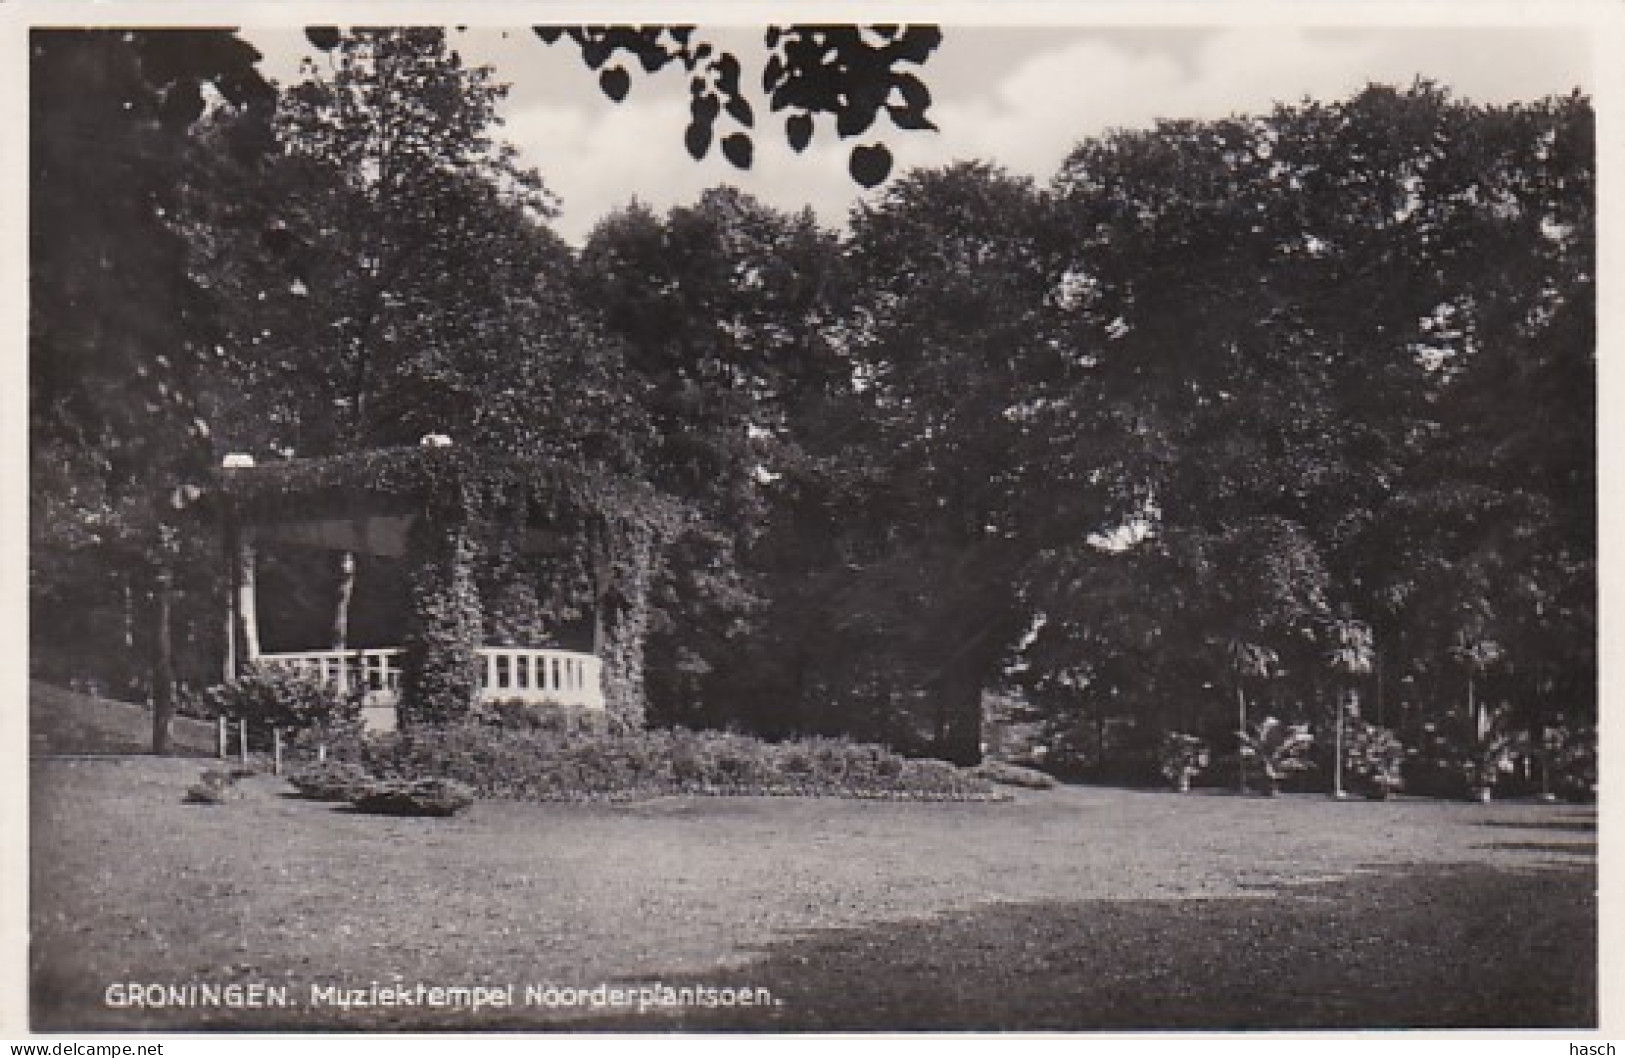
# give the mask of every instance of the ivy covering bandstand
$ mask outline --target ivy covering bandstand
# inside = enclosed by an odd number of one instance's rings
[[[430,437],[419,446],[259,463],[244,455],[227,456],[219,472],[221,522],[232,561],[227,669],[232,676],[255,664],[287,665],[364,694],[363,716],[373,729],[453,722],[467,714],[481,698],[605,710],[627,725],[643,725],[643,659],[654,567],[677,519],[668,501],[643,485],[540,460],[513,458],[456,446],[444,437]],[[408,579],[402,641],[395,646],[354,649],[332,641],[293,651],[265,652],[261,648],[257,555],[268,544],[316,548],[344,555],[348,571],[356,554],[401,559]],[[512,588],[529,601],[529,610],[591,616],[591,650],[582,652],[545,641],[537,622],[493,621],[493,609],[511,605]],[[477,570],[507,572],[497,600],[482,598]],[[508,629],[497,643],[483,639],[494,622]]]

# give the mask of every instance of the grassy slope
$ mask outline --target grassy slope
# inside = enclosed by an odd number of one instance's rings
[[[33,766],[32,981],[36,1029],[327,1027],[345,1029],[568,1027],[788,1029],[1330,1027],[1397,1025],[1578,1025],[1595,1021],[1595,810],[1573,806],[1473,805],[1403,799],[1381,804],[1084,789],[1023,793],[1010,804],[901,804],[826,800],[668,799],[629,805],[530,805],[481,802],[456,820],[383,820],[285,797],[275,779],[251,779],[242,800],[214,808],[180,803],[196,763],[131,757],[121,760],[37,760]],[[665,982],[765,985],[785,1002],[772,1010],[567,1020],[543,1010],[446,1016],[420,1011],[118,1011],[100,1002],[109,981],[287,982],[302,1003],[312,982],[357,987],[399,980],[409,984]]]
[[[150,752],[152,741],[152,713],[144,706],[110,699],[94,698],[31,680],[29,694],[30,750],[37,754],[129,754]],[[172,754],[188,756],[214,755],[216,739],[212,726],[190,718],[176,716],[171,723]]]

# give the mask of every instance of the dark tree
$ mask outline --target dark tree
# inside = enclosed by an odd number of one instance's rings
[[[1289,527],[1305,558],[1293,598],[1320,584],[1326,604],[1284,625],[1250,617],[1248,607],[1222,606],[1183,635],[1255,643],[1288,677],[1263,684],[1277,709],[1296,710],[1327,694],[1333,611],[1372,625],[1376,708],[1408,687],[1412,707],[1439,713],[1486,659],[1507,694],[1521,677],[1526,702],[1542,671],[1548,701],[1563,657],[1580,673],[1589,673],[1591,592],[1594,363],[1590,253],[1590,111],[1580,97],[1495,109],[1460,103],[1430,84],[1402,91],[1376,86],[1343,103],[1282,107],[1265,117],[1164,125],[1081,144],[1057,178],[1075,236],[1066,325],[1079,347],[1097,349],[1098,376],[1135,441],[1125,462],[1147,499],[1139,543],[1122,557],[1181,568],[1209,542],[1251,538],[1250,524]],[[1188,566],[1192,614],[1202,615],[1201,591],[1227,563]],[[1559,609],[1576,649],[1566,652],[1548,635]],[[1187,693],[1207,698],[1210,716],[1223,716],[1223,703],[1196,683]],[[1204,682],[1224,687],[1219,657]],[[1167,614],[1166,599],[1148,596],[1142,605]],[[1227,625],[1254,630],[1248,637],[1221,634]],[[1520,413],[1506,401],[1536,401]]]
[[[772,483],[797,456],[791,419],[803,394],[845,371],[833,342],[840,315],[831,299],[839,264],[837,242],[807,214],[786,217],[729,188],[710,191],[695,206],[675,209],[662,219],[637,205],[604,220],[591,236],[581,258],[582,299],[599,310],[605,328],[623,344],[628,383],[654,432],[645,473],[650,484],[688,507],[688,525],[674,544],[660,582],[651,659],[651,699],[658,719],[699,722],[710,712],[701,689],[714,667],[736,654],[745,623],[761,602],[745,564],[763,530]]]
[[[165,751],[177,654],[169,640],[172,590],[211,591],[185,518],[211,460],[208,421],[198,404],[198,377],[218,351],[217,301],[187,266],[186,245],[175,223],[176,211],[197,173],[189,166],[194,127],[212,105],[246,112],[224,147],[247,160],[267,145],[271,90],[254,69],[259,54],[229,31],[38,30],[30,36],[30,367],[32,629],[36,659],[44,664],[63,646],[75,612],[123,612],[121,642],[104,640],[97,652],[68,663],[101,669],[97,656],[124,657],[144,638],[151,653],[155,750]]]

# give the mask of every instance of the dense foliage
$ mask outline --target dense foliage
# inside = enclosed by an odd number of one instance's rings
[[[368,637],[411,646],[406,713],[419,726],[465,717],[474,694],[469,652],[480,637],[544,638],[598,653],[619,722],[857,738],[970,765],[982,755],[984,696],[1017,694],[1044,723],[1054,754],[1086,772],[1131,756],[1154,778],[1164,734],[1181,731],[1235,760],[1260,719],[1354,735],[1345,764],[1388,768],[1382,729],[1463,784],[1506,744],[1583,775],[1588,757],[1484,732],[1586,731],[1596,725],[1595,116],[1583,95],[1481,107],[1427,82],[1211,121],[1171,121],[1082,141],[1045,186],[979,161],[901,174],[838,235],[723,188],[661,216],[635,204],[605,219],[579,251],[552,234],[547,189],[501,139],[499,71],[466,66],[438,29],[323,32],[328,58],[271,97],[232,35],[36,33],[32,103],[31,550],[36,666],[135,690],[220,673],[222,576],[203,470],[233,450],[302,469],[258,475],[273,506],[317,489],[383,491],[443,457],[366,455],[445,433],[462,467],[493,469],[417,529],[407,560],[328,566],[265,549],[270,614],[330,645]],[[624,94],[619,57],[683,41],[570,32],[610,95]],[[69,148],[80,141],[109,143],[140,194],[118,194]],[[830,99],[780,69],[794,140]],[[742,122],[714,70],[695,123]],[[896,30],[857,43],[924,57],[935,40]],[[884,113],[903,125],[922,122],[929,97],[906,87]],[[839,132],[858,136],[882,111],[871,106]],[[803,26],[774,47],[825,40]]]
[[[210,464],[210,425],[200,406],[197,379],[217,359],[221,316],[205,281],[187,271],[188,242],[172,222],[196,175],[189,164],[191,134],[211,95],[240,119],[216,147],[245,165],[266,151],[273,90],[255,68],[259,53],[230,33],[217,30],[34,32],[30,33],[29,218],[30,637],[39,675],[92,678],[126,696],[153,687],[156,706],[155,743],[165,746],[174,681],[201,674],[195,658],[171,646],[191,639],[209,651],[216,622],[202,620],[201,603],[210,595],[211,537],[190,515]]]
[[[1406,758],[1405,746],[1392,731],[1362,722],[1346,725],[1342,745],[1345,774],[1350,778],[1354,791],[1380,798],[1403,786],[1403,768]]]
[[[413,525],[415,569],[410,601],[411,618],[404,648],[399,711],[403,724],[441,724],[460,720],[473,708],[480,684],[477,652],[482,628],[480,602],[473,576],[472,539],[460,512],[445,515],[433,510]]]
[[[1210,765],[1212,752],[1203,739],[1178,732],[1169,732],[1164,738],[1159,754],[1159,763],[1162,776],[1175,788],[1182,791],[1188,790],[1194,777]]]
[[[1276,791],[1280,782],[1290,775],[1312,767],[1310,752],[1315,740],[1306,725],[1292,725],[1267,716],[1250,730],[1240,732],[1240,749],[1244,775],[1249,775],[1272,792]]]
[[[316,729],[342,728],[359,721],[361,702],[359,694],[342,691],[327,681],[286,667],[271,665],[252,665],[230,681],[211,687],[202,694],[200,711],[207,717],[224,717],[234,721],[247,721],[254,739],[269,742],[271,728],[277,728],[292,733]]]

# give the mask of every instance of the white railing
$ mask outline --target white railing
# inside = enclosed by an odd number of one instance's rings
[[[368,705],[393,705],[398,694],[401,676],[400,665],[401,650],[397,648],[345,651],[312,651],[262,654],[259,660],[263,663],[292,668],[304,674],[348,690],[363,689]]]
[[[490,699],[517,699],[529,702],[550,701],[592,709],[603,709],[605,705],[601,685],[601,660],[594,655],[564,650],[510,647],[480,647],[477,652],[481,662],[481,696]]]
[[[480,698],[551,702],[593,709],[604,709],[601,681],[601,660],[592,654],[546,648],[482,647],[477,650],[480,667]],[[288,666],[346,689],[362,689],[367,713],[393,709],[400,690],[402,649],[394,648],[345,651],[311,651],[262,654],[261,662]]]

